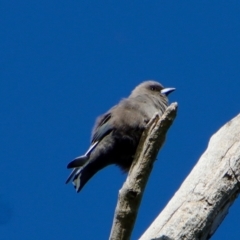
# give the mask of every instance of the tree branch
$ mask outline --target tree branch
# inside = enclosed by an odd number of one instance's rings
[[[138,210],[142,197],[146,184],[159,150],[163,144],[165,139],[166,134],[176,116],[177,108],[177,103],[173,103],[167,108],[165,112],[161,118],[157,115],[151,119],[146,129],[143,133],[138,147],[136,152],[135,157],[127,178],[122,188],[119,192],[118,201],[116,209],[112,228],[109,240],[126,240],[130,239],[131,233],[137,216]]]
[[[240,114],[226,124],[216,133],[211,138],[207,150],[203,154],[194,168],[170,201],[165,208],[141,237],[140,240],[147,240],[151,239],[158,240],[162,239],[169,240],[174,239],[194,240],[196,239],[201,240],[208,239],[212,236],[227,214],[230,207],[240,192]]]

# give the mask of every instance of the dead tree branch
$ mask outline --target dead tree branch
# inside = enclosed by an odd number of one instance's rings
[[[181,239],[188,240],[203,240],[208,239],[212,236],[227,214],[230,207],[237,197],[240,191],[240,114],[226,124],[216,133],[211,138],[208,147],[201,157],[198,162],[184,182],[164,209],[142,236],[140,240],[160,239],[171,240]]]
[[[143,133],[138,148],[136,152],[134,161],[132,165],[125,183],[119,193],[117,207],[116,207],[114,219],[110,237],[110,240],[126,240],[130,239],[131,233],[137,216],[138,210],[142,197],[146,184],[159,150],[163,144],[165,139],[166,134],[172,123],[175,118],[177,110],[177,103],[172,103],[167,109],[161,118],[157,115],[150,121],[147,128]]]

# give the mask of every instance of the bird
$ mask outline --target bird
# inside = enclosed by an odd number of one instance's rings
[[[100,170],[112,164],[119,166],[124,172],[128,172],[133,161],[136,150],[142,134],[147,125],[150,120],[156,113],[160,116],[164,113],[168,105],[168,95],[176,89],[174,88],[164,88],[159,82],[152,80],[143,82],[134,88],[129,97],[123,99],[104,114],[97,118],[92,133],[90,146],[86,153],[72,160],[67,166],[68,169],[73,169],[66,181],[67,185],[71,180],[77,192],[79,192],[89,180],[91,178]]]

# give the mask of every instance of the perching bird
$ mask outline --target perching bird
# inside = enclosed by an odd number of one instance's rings
[[[119,104],[114,106],[107,112],[98,118],[93,129],[91,143],[90,147],[85,154],[76,158],[67,165],[67,168],[74,168],[66,181],[66,184],[72,180],[77,192],[79,192],[91,177],[101,169],[111,164],[116,164],[125,171],[129,170],[131,166],[141,135],[150,119],[157,113],[161,116],[164,112],[168,105],[168,100],[167,95],[176,89],[174,88],[165,88],[159,83],[155,81],[146,81],[136,87],[128,98],[121,100]]]

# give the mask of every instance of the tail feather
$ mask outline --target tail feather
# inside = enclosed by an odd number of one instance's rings
[[[76,190],[76,192],[80,192],[80,191],[83,187],[88,181],[97,171],[91,171],[94,169],[90,170],[92,169],[87,167],[89,166],[87,166],[83,168],[78,168],[72,181],[73,184]]]
[[[77,168],[81,167],[86,164],[86,163],[89,159],[90,155],[94,149],[95,149],[99,142],[98,141],[94,143],[93,143],[89,148],[85,154],[76,158],[70,162],[67,166],[67,168]],[[71,176],[72,172],[70,175]]]
[[[68,162],[67,168],[78,168],[82,166],[89,160],[89,156],[85,155],[81,155],[83,156],[80,156],[76,158],[69,163]]]
[[[95,142],[95,143],[91,145],[88,151],[83,155],[79,157],[78,157],[68,164],[67,168],[73,168],[72,172],[71,173],[67,179],[66,183],[70,182],[72,180],[73,185],[74,185],[77,192],[79,192],[89,180],[91,178],[100,170],[113,162],[111,162],[112,157],[111,150],[109,154],[109,147],[105,145],[100,145],[98,149],[94,151],[98,143],[99,142]],[[111,146],[110,151],[112,147],[113,146]]]
[[[65,183],[66,184],[68,184],[72,179],[79,169],[80,168],[74,168],[68,177]]]

